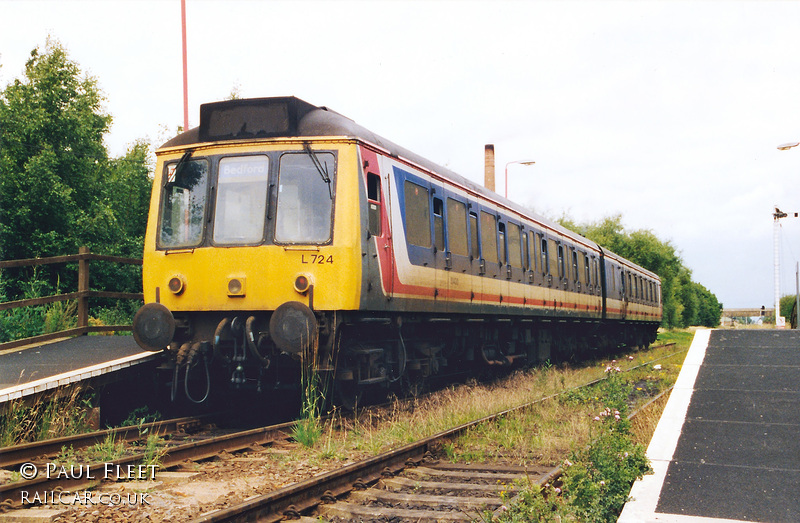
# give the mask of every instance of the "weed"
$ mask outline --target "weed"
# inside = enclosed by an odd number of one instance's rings
[[[21,443],[76,434],[91,430],[88,420],[90,410],[94,401],[94,394],[79,387],[60,388],[50,395],[42,396],[31,404],[22,399],[8,402],[0,416],[0,446],[9,446]]]
[[[144,453],[144,457],[141,464],[148,467],[152,466],[156,468],[160,467],[161,463],[161,459],[165,451],[165,440],[154,433],[150,433],[147,437]]]
[[[116,442],[116,433],[112,430],[104,439],[104,440],[90,447],[87,451],[87,455],[92,459],[99,462],[107,462],[115,460],[123,456],[125,452],[125,446],[123,442]]]

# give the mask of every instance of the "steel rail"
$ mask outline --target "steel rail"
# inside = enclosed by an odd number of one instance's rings
[[[143,433],[162,432],[179,432],[200,423],[213,415],[186,417],[159,421],[133,426],[127,426],[56,438],[5,447],[0,447],[0,468],[9,468],[49,456],[54,456],[61,452],[62,447],[70,447],[75,450],[86,448],[102,441],[112,435],[115,441],[134,441],[140,439]]]
[[[62,490],[72,492],[94,486],[106,480],[110,481],[131,479],[131,471],[137,475],[143,471],[137,467],[146,457],[145,453],[138,453],[110,461],[83,465],[79,469],[59,474],[60,468],[53,469],[51,474],[39,475],[32,479],[0,485],[0,507],[17,507],[22,504],[23,492],[28,499],[33,499],[38,492],[40,498],[44,498],[47,492]],[[296,425],[294,421],[215,437],[166,448],[159,457],[159,468],[169,468],[188,461],[205,459],[218,455],[222,450],[235,451],[258,444],[267,444],[279,438],[286,439],[285,431]]]

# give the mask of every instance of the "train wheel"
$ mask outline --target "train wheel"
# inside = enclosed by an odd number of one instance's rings
[[[357,378],[358,364],[357,357],[345,347],[340,353],[340,355],[336,370],[333,388],[334,403],[347,410],[355,410],[362,401],[364,393],[364,388],[358,384]]]

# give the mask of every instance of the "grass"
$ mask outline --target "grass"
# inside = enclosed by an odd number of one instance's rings
[[[94,395],[92,391],[77,386],[56,389],[53,393],[39,398],[32,403],[23,399],[13,400],[5,404],[0,419],[0,446],[4,447],[18,444],[87,432],[92,430],[89,421]]]
[[[431,396],[394,403],[389,407],[361,412],[354,418],[335,417],[321,422],[313,443],[307,447],[308,458],[319,460],[338,459],[357,459],[383,452],[502,410],[543,398],[605,376],[608,360],[584,363],[579,366],[551,365],[516,372],[492,384],[480,384],[474,381],[450,387]],[[599,407],[590,391],[575,391],[560,399],[546,401],[540,406],[510,416],[504,420],[473,429],[444,448],[449,457],[464,461],[477,461],[495,459],[501,455],[505,461],[556,463],[570,450],[589,442],[591,414]],[[661,370],[648,365],[632,372],[627,379],[640,388],[633,399],[640,404],[670,385],[677,375],[694,333],[669,331],[659,335],[658,345],[674,342],[678,345],[631,353],[632,361],[626,357],[615,363],[625,370],[650,360],[658,360]]]

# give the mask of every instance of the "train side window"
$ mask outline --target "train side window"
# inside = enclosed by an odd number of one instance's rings
[[[536,247],[538,234],[531,231],[529,234],[529,238],[530,270],[534,271],[538,270],[539,260],[537,256],[537,252]]]
[[[599,263],[597,258],[593,257],[592,258],[592,262],[594,278],[593,277],[596,286],[597,284],[599,290],[600,281],[599,276]]]
[[[483,233],[481,235],[481,249],[483,257],[487,262],[499,263],[497,239],[497,232],[498,230],[496,216],[481,210],[481,229]]]
[[[444,204],[442,199],[434,197],[433,200],[433,213],[434,235],[434,245],[437,251],[445,251],[444,224]]]
[[[466,204],[448,197],[447,202],[447,232],[449,243],[449,250],[454,254],[467,257],[469,255],[466,210]]]
[[[406,236],[407,240],[410,244],[422,247],[431,247],[430,207],[428,189],[406,180],[404,185],[405,207],[405,220]]]
[[[381,181],[379,175],[372,173],[368,173],[367,178],[368,219],[368,230],[372,235],[381,236]]]
[[[522,266],[523,270],[529,270],[530,268],[529,246],[528,233],[523,231],[521,234],[521,242],[520,240],[522,251]]]
[[[590,258],[584,252],[583,256],[584,262],[584,283],[587,285],[592,285],[591,273],[590,268]]]
[[[508,223],[507,233],[508,247],[508,262],[512,267],[519,268],[523,268],[523,263],[521,245],[521,234],[520,227],[517,225],[512,223]]]
[[[572,261],[572,277],[575,282],[578,282],[580,278],[580,273],[578,265],[578,252],[573,248],[571,249]]]
[[[475,260],[480,259],[480,248],[479,239],[478,220],[477,213],[469,213],[470,237],[470,254],[472,259]]]
[[[566,266],[564,248],[562,244],[558,244],[557,249],[557,261],[558,273],[559,279],[563,279],[567,277],[566,274]]]
[[[506,240],[506,225],[502,222],[498,222],[498,237],[500,252],[500,264],[508,264],[508,250]]]
[[[541,249],[540,248],[541,256],[541,270],[543,275],[546,275],[550,273],[549,265],[548,246],[547,240],[539,234],[540,239]]]

